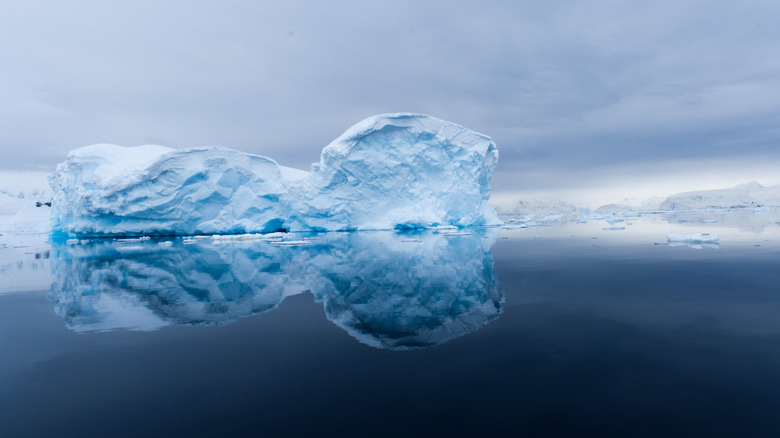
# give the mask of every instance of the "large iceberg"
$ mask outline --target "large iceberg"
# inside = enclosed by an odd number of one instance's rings
[[[175,235],[288,231],[395,229],[453,225],[458,227],[492,225],[501,223],[489,204],[490,183],[498,158],[498,150],[489,137],[449,122],[421,114],[397,113],[370,117],[355,125],[323,149],[320,162],[313,165],[310,172],[280,166],[272,159],[220,147],[203,147],[177,150],[151,145],[130,148],[113,145],[93,145],[72,151],[49,179],[54,193],[52,219],[54,231],[76,236]]]

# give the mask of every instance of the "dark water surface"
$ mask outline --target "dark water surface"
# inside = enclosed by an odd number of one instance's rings
[[[0,436],[489,436],[777,436],[780,426],[780,243],[773,234],[750,232],[747,237],[725,234],[717,248],[657,245],[664,232],[603,231],[599,228],[569,224],[554,229],[476,230],[470,235],[359,233],[319,235],[304,246],[277,246],[264,241],[241,242],[191,241],[88,242],[51,248],[51,289],[0,295]]]

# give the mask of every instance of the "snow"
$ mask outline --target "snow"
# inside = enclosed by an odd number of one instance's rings
[[[738,185],[732,188],[687,192],[669,196],[658,208],[665,211],[723,208],[749,208],[772,206],[780,206],[780,186],[765,187],[757,182],[753,181],[748,183]]]
[[[488,137],[452,123],[421,114],[397,113],[370,117],[358,123],[323,149],[320,162],[313,165],[311,173],[281,166],[271,159],[220,147],[205,147],[176,150],[160,146],[148,145],[130,148],[105,144],[89,146],[72,151],[49,179],[54,195],[52,214],[53,231],[75,236],[190,235],[194,234],[263,233],[278,231],[402,229],[448,225],[460,227],[502,224],[488,203],[490,183],[498,158],[496,146]]]
[[[52,193],[47,181],[48,172],[24,171],[5,171],[0,173],[0,215],[15,215],[24,205],[51,201]]]
[[[116,249],[121,252],[124,251],[143,251],[148,249],[142,246],[127,246],[125,247],[117,247]]]
[[[103,235],[192,234],[208,234],[228,232],[275,231],[280,227],[278,198],[289,189],[277,163],[267,158],[243,153],[220,147],[205,147],[177,150],[156,146],[145,146],[130,148],[112,145],[97,145],[73,150],[49,179],[55,193],[52,209],[53,229],[77,236]]]
[[[507,211],[500,210],[503,214],[519,216],[532,216],[537,217],[553,215],[553,214],[567,216],[577,214],[578,208],[572,204],[558,199],[533,199],[531,200],[521,200],[517,201],[513,208]]]
[[[50,230],[50,220],[51,208],[44,205],[37,207],[33,201],[27,200],[13,214],[5,215],[0,215],[0,233],[8,233],[14,235],[47,234]]]
[[[637,217],[642,214],[670,213],[684,211],[697,211],[735,209],[749,209],[756,213],[766,212],[772,207],[780,207],[780,186],[767,187],[753,181],[728,188],[688,192],[672,194],[664,198],[655,197],[646,199],[638,198],[626,198],[616,203],[605,204],[593,209],[576,206],[565,201],[553,199],[519,200],[511,210],[499,209],[499,214],[503,217],[524,217],[526,221],[533,220],[543,223],[556,222],[555,217],[562,217],[568,220],[596,220],[618,215],[624,218]]]

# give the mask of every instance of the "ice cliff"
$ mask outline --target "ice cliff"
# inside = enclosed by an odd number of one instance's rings
[[[54,232],[78,236],[174,235],[286,231],[416,228],[444,225],[466,226],[497,225],[500,221],[488,203],[490,183],[498,158],[496,146],[488,137],[452,123],[420,114],[399,113],[374,116],[360,122],[324,148],[319,162],[308,172],[282,167],[272,159],[220,147],[205,147],[177,150],[151,145],[129,148],[112,145],[93,145],[72,151],[49,179],[54,192],[52,222]]]

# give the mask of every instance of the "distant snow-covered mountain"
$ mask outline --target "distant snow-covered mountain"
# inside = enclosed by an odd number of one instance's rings
[[[717,208],[736,208],[780,206],[780,186],[765,187],[757,182],[753,181],[748,183],[738,185],[731,188],[699,191],[687,192],[671,195],[659,205],[658,209],[666,211]]]
[[[614,203],[602,205],[594,209],[586,208],[582,206],[558,199],[519,200],[512,208],[496,208],[500,215],[507,216],[531,216],[535,220],[556,215],[570,219],[587,216],[591,214],[604,215],[611,215],[623,213],[633,213],[713,209],[747,208],[766,207],[780,207],[780,185],[767,187],[753,181],[729,188],[687,192],[674,194],[664,198],[660,197],[648,198],[626,198]]]
[[[517,202],[513,208],[509,210],[498,208],[499,213],[515,215],[524,215],[528,216],[533,215],[564,214],[576,214],[578,211],[578,207],[574,205],[561,200],[521,200]]]
[[[37,202],[46,202],[52,200],[52,192],[47,180],[48,172],[44,172],[30,171],[26,172],[18,171],[4,171],[0,173],[0,215],[11,215],[15,214],[28,204],[34,204]]]

